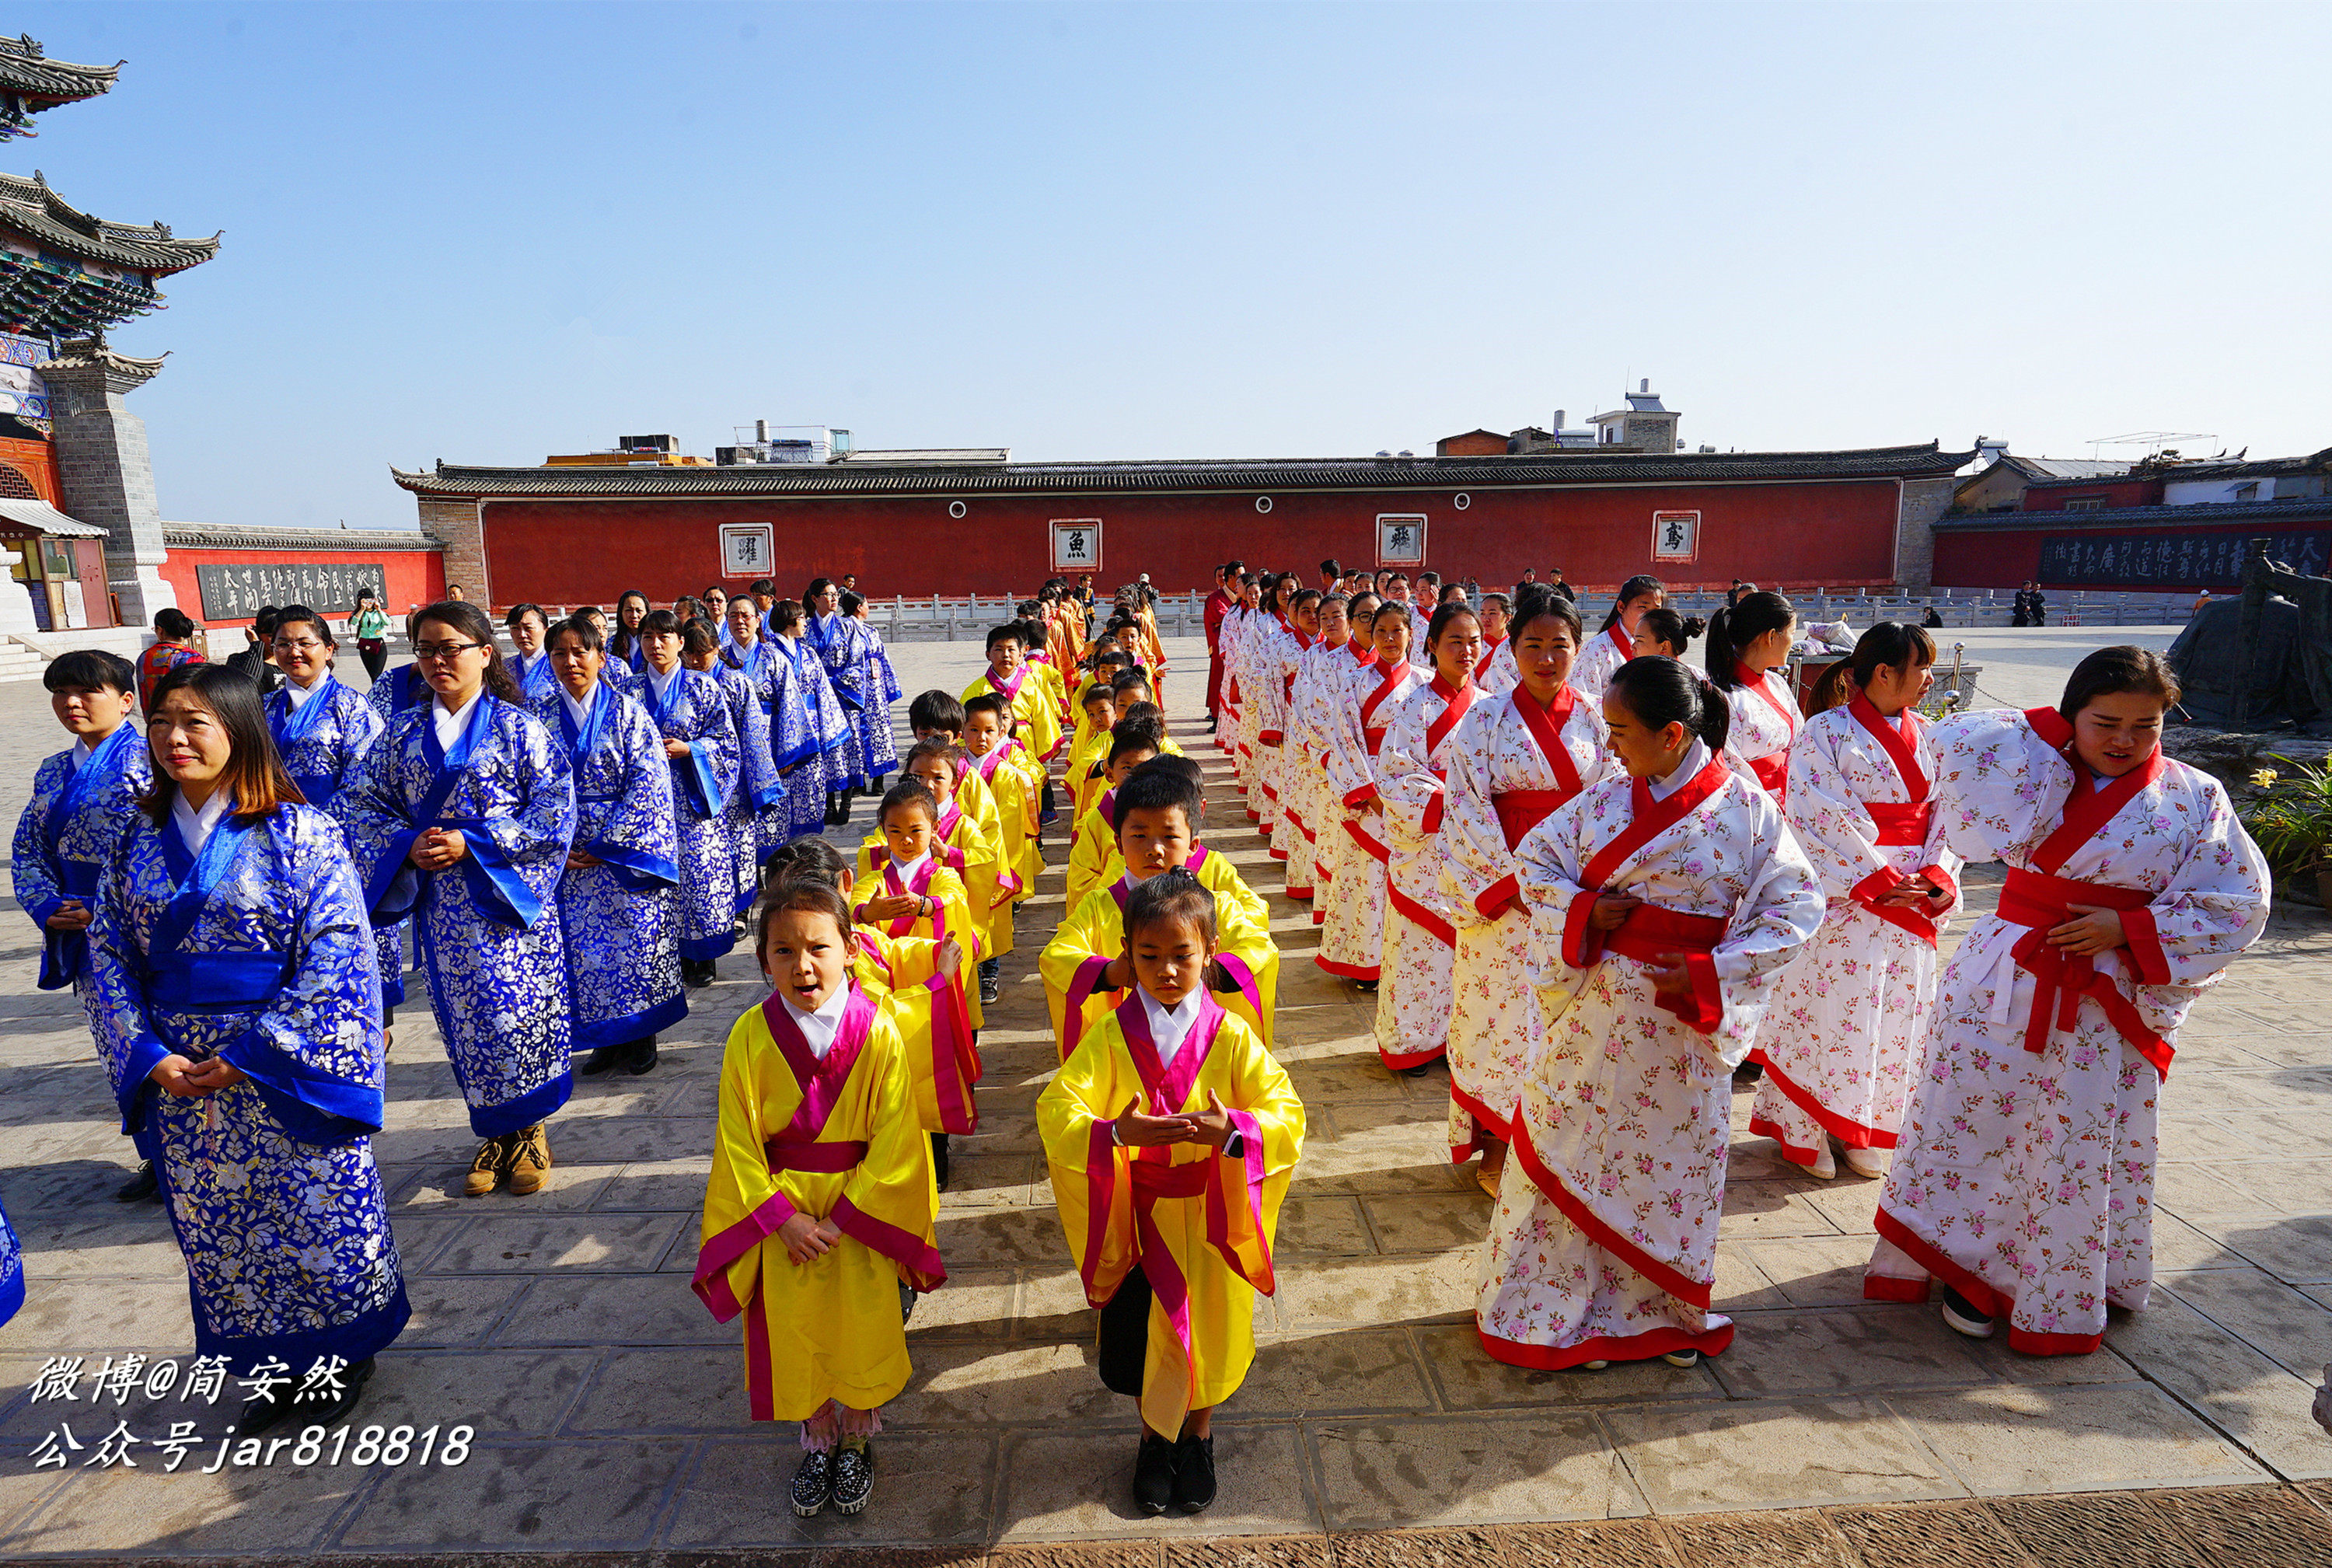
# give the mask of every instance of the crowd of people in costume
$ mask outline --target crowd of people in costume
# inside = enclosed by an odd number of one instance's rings
[[[1305,1108],[1273,1049],[1282,956],[1266,900],[1207,835],[1206,770],[1167,733],[1164,650],[1146,578],[1104,611],[1059,578],[988,633],[975,681],[913,697],[903,755],[892,719],[903,693],[856,593],[819,578],[795,601],[760,581],[747,593],[503,617],[453,598],[408,617],[414,663],[344,687],[326,618],[300,606],[270,612],[263,657],[277,685],[193,656],[63,655],[46,679],[72,748],[43,762],[14,844],[18,901],[43,932],[43,987],[78,989],[120,1108],[187,1261],[197,1353],[300,1380],[242,1410],[244,1431],[344,1418],[409,1311],[370,1136],[382,1126],[389,1032],[409,977],[425,990],[480,1143],[464,1192],[540,1193],[574,1073],[645,1072],[719,958],[747,943],[769,988],[728,1034],[694,1293],[743,1336],[750,1415],[800,1423],[796,1512],[867,1506],[883,1406],[908,1382],[907,1318],[947,1278],[936,1226],[951,1139],[980,1129],[980,1033],[1054,837],[1066,897],[1037,961],[1060,1064],[1035,1101],[1066,1249],[1097,1314],[1100,1378],[1139,1405],[1132,1496],[1145,1513],[1203,1511],[1217,1495],[1211,1420],[1250,1370],[1254,1295],[1275,1289],[1275,1225],[1305,1137]],[[1448,1075],[1448,1148],[1491,1195],[1476,1312],[1486,1353],[1537,1370],[1721,1354],[1734,1330],[1710,1303],[1736,1082],[1756,1074],[1754,1127],[1811,1177],[1884,1180],[1868,1295],[1940,1303],[1951,1327],[2040,1354],[2096,1349],[2109,1305],[2146,1305],[2157,1089],[2193,1000],[2264,926],[2268,876],[2219,785],[2159,750],[2175,683],[2154,654],[2109,646],[2082,661],[2056,709],[1921,717],[1935,648],[1919,626],[1876,625],[1802,705],[1787,676],[1797,619],[1786,598],[1745,588],[1705,625],[1668,610],[1656,578],[1630,578],[1591,635],[1561,577],[1506,593],[1323,563],[1319,586],[1230,563],[1208,606],[1207,722],[1333,977],[1375,997],[1374,1044],[1387,1072]],[[1999,913],[1974,923],[1947,972],[1935,961],[1969,860],[2007,865]],[[0,1309],[24,1288],[12,1236],[0,1257]]]

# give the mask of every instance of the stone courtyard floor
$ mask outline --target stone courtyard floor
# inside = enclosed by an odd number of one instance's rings
[[[1050,1202],[1031,1111],[1053,1060],[1033,959],[1060,913],[1060,830],[1044,894],[1027,907],[983,1044],[982,1132],[959,1140],[938,1236],[951,1277],[913,1316],[913,1382],[886,1410],[874,1503],[863,1517],[796,1521],[787,1504],[792,1436],[746,1419],[739,1343],[688,1291],[725,1032],[762,994],[750,955],[728,958],[650,1076],[585,1079],[550,1132],[557,1165],[539,1197],[456,1195],[474,1141],[424,1003],[402,1011],[388,1071],[388,1127],[376,1139],[416,1313],[358,1410],[361,1423],[476,1429],[464,1463],[294,1463],[205,1475],[234,1402],[29,1397],[49,1357],[189,1356],[186,1278],[159,1209],[110,1200],[133,1162],[74,999],[36,991],[30,926],[0,925],[0,1195],[25,1243],[29,1299],[0,1337],[0,1552],[10,1561],[51,1554],[409,1561],[488,1553],[674,1563],[817,1546],[820,1562],[1287,1564],[2155,1563],[2332,1563],[2332,1440],[2308,1419],[2311,1388],[2332,1349],[2332,920],[2295,907],[2199,1008],[2165,1092],[2154,1305],[2114,1319],[2098,1355],[2033,1360],[1947,1332],[1933,1309],[1859,1299],[1878,1182],[1805,1181],[1747,1129],[1749,1095],[1739,1094],[1716,1304],[1739,1324],[1733,1348],[1688,1372],[1655,1364],[1532,1374],[1491,1362],[1474,1343],[1469,1307],[1488,1201],[1447,1158],[1443,1076],[1388,1076],[1370,1045],[1371,1003],[1311,964],[1317,936],[1246,821],[1196,715],[1204,655],[1182,643],[1166,692],[1180,741],[1213,774],[1207,840],[1269,893],[1283,951],[1279,1048],[1308,1104],[1312,1131],[1279,1227],[1279,1293],[1257,1305],[1258,1361],[1219,1423],[1221,1500],[1200,1519],[1142,1520],[1125,1499],[1137,1420],[1093,1372],[1092,1329]],[[0,797],[12,824],[33,762],[59,744],[37,686],[0,687]],[[2041,702],[2079,652],[2113,635],[2050,628],[2020,664],[1998,656],[1984,684],[2009,702]],[[894,649],[907,692],[968,681],[980,655],[963,643]],[[174,1475],[151,1442],[187,1419],[205,1436]],[[82,1445],[64,1468],[34,1467],[33,1447],[63,1424]],[[119,1422],[139,1439],[131,1468],[90,1464]],[[1976,874],[1971,904],[1987,906],[1997,880]]]

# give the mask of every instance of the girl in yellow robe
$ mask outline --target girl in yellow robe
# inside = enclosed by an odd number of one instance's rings
[[[808,880],[783,884],[763,907],[759,957],[774,993],[735,1024],[723,1054],[717,1138],[692,1287],[722,1323],[742,1315],[751,1419],[800,1420],[804,1457],[792,1482],[795,1513],[862,1512],[873,1490],[871,1438],[881,1430],[879,1407],[903,1389],[909,1374],[900,1289],[933,1290],[946,1279],[934,1238],[937,1201],[926,1146],[913,1115],[905,1052],[895,1029],[850,979],[853,942],[849,910],[832,886]]]
[[[1035,673],[1042,667],[1024,663],[1021,625],[1015,621],[991,628],[987,640],[988,670],[962,691],[961,701],[990,691],[1004,697],[1011,706],[1014,735],[1036,756],[1049,763],[1061,745],[1060,712],[1043,677]]]
[[[1030,766],[1026,751],[1008,737],[1007,706],[1000,696],[989,693],[966,703],[965,747],[973,775],[980,780],[995,807],[1002,862],[1012,882],[1008,894],[990,912],[988,956],[982,966],[984,1000],[991,970],[987,966],[1016,948],[1012,911],[1033,895],[1044,865],[1038,831],[1040,791],[1044,780],[1040,768]]]
[[[1066,874],[1066,904],[1074,912],[1086,895],[1108,881],[1107,867],[1116,854],[1114,820],[1110,801],[1115,788],[1139,766],[1163,753],[1163,725],[1153,719],[1127,718],[1113,725],[1107,736],[1108,751],[1100,790],[1076,821]]]
[[[1137,1399],[1143,1426],[1133,1483],[1136,1505],[1147,1514],[1205,1509],[1216,1494],[1210,1416],[1240,1386],[1254,1358],[1253,1296],[1276,1291],[1273,1248],[1278,1209],[1303,1146],[1305,1111],[1288,1077],[1251,1029],[1217,1006],[1205,983],[1216,958],[1213,896],[1187,871],[1154,876],[1132,895],[1120,932],[1140,987],[1096,1023],[1090,1038],[1040,1095],[1037,1114],[1061,1220],[1090,1305],[1099,1309],[1099,1367],[1105,1387]]]
[[[1279,957],[1270,936],[1268,905],[1246,884],[1226,857],[1198,846],[1195,834],[1204,806],[1198,766],[1186,759],[1161,759],[1133,770],[1114,795],[1119,871],[1114,878],[1079,901],[1038,959],[1057,1047],[1064,1061],[1076,1050],[1085,1031],[1121,999],[1133,979],[1123,942],[1123,913],[1138,886],[1170,870],[1189,870],[1209,890],[1218,919],[1217,967],[1222,984],[1222,1005],[1243,1018],[1269,1047]]]

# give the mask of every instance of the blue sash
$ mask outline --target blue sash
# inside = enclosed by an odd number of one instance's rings
[[[407,856],[423,831],[436,826],[463,832],[467,852],[455,865],[480,907],[492,916],[521,929],[532,929],[544,906],[492,839],[485,818],[444,815],[476,751],[492,735],[492,714],[502,700],[482,691],[454,750],[448,753],[436,738],[434,712],[424,714],[421,731],[425,760],[433,770],[433,783],[410,813],[411,827],[393,834],[366,892],[375,926],[388,925],[420,909],[431,894],[438,874],[412,866]]]
[[[322,722],[339,683],[328,671],[323,682],[301,704],[292,705],[288,682],[266,698],[266,720],[279,753],[288,760],[292,744],[310,739]],[[339,788],[338,775],[295,772],[290,774],[309,804],[322,808],[330,807]]]
[[[531,698],[549,697],[561,689],[547,651],[537,654],[530,663],[522,655],[515,655],[511,660],[522,694]]]
[[[433,694],[424,679],[418,664],[408,664],[391,672],[389,677],[392,683],[390,714],[426,703]]]
[[[629,891],[650,892],[679,884],[678,867],[672,860],[606,840],[584,841],[580,837],[581,807],[587,804],[608,804],[623,798],[619,795],[585,792],[580,787],[586,760],[597,751],[606,736],[614,703],[622,700],[600,683],[595,684],[586,719],[579,727],[570,708],[562,698],[559,707],[559,733],[569,751],[578,786],[577,792],[578,835],[574,846],[605,862],[615,879]]]
[[[683,789],[697,816],[714,818],[725,813],[727,794],[722,789],[711,759],[693,746],[686,759],[671,759],[676,793]],[[672,739],[686,739],[668,732],[688,695],[689,684],[700,673],[684,668],[677,669],[659,698],[652,678],[644,679],[641,696],[660,731]],[[725,696],[716,692],[714,697],[725,706]]]
[[[69,777],[44,824],[43,839],[62,897],[77,899],[92,913],[103,866],[65,856],[60,847],[64,830],[80,813],[90,808],[104,790],[126,775],[128,764],[145,739],[126,722],[95,748],[87,760]],[[43,923],[43,947],[38,990],[53,990],[73,984],[87,969],[87,931],[62,932],[46,929],[45,921],[54,910],[33,912]]]

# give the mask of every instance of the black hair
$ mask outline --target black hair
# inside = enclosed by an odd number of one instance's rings
[[[1117,825],[1123,825],[1129,810],[1180,808],[1193,827],[1199,822],[1203,803],[1203,790],[1199,782],[1179,770],[1158,765],[1176,759],[1162,756],[1133,770],[1115,791],[1113,808]]]
[[[1511,614],[1515,607],[1515,602],[1507,594],[1494,591],[1482,596],[1479,607],[1486,610],[1495,602],[1499,608]]]
[[[1659,578],[1647,574],[1639,574],[1627,578],[1616,596],[1612,606],[1598,630],[1607,630],[1620,622],[1621,610],[1632,599],[1651,593],[1665,594],[1665,585]]]
[[[638,636],[643,638],[651,634],[682,635],[683,621],[673,610],[653,610],[642,618],[638,629]]]
[[[1111,744],[1107,758],[1108,763],[1113,764],[1123,756],[1136,751],[1162,751],[1166,737],[1165,727],[1153,710],[1152,713],[1142,715],[1130,714],[1118,720],[1111,728]]]
[[[151,712],[159,714],[168,698],[182,689],[190,690],[197,703],[217,719],[229,741],[229,757],[216,784],[234,803],[233,815],[244,821],[272,815],[284,802],[306,803],[304,795],[287,774],[272,738],[256,684],[242,672],[224,664],[189,663],[173,667],[157,684]],[[167,827],[179,787],[158,762],[149,789],[139,801],[158,829]]]
[[[195,631],[194,621],[182,611],[175,607],[165,607],[155,615],[153,627],[158,638],[172,641],[182,641],[192,636]]]
[[[1478,618],[1469,606],[1461,602],[1441,606],[1434,611],[1429,622],[1427,639],[1429,647],[1437,645],[1446,628],[1457,617],[1463,615],[1471,618]]]
[[[805,617],[801,605],[788,599],[778,599],[773,601],[768,615],[769,623],[771,630],[780,635],[800,625]]]
[[[1639,629],[1675,649],[1679,656],[1685,652],[1690,641],[1699,637],[1706,630],[1707,623],[1702,617],[1684,616],[1664,606],[1645,612],[1639,623]]]
[[[964,703],[943,689],[932,689],[920,693],[912,702],[909,714],[911,728],[917,731],[941,730],[960,734],[965,725],[967,712]]]
[[[1511,603],[1507,634],[1510,643],[1518,642],[1530,625],[1541,619],[1553,618],[1565,626],[1571,633],[1574,647],[1583,646],[1585,639],[1583,620],[1573,601],[1555,593],[1544,584],[1527,584]],[[1492,595],[1487,597],[1501,598],[1505,596]]]
[[[864,597],[850,589],[846,589],[838,596],[837,604],[840,613],[846,617],[855,615],[866,602]]]
[[[281,612],[276,606],[263,606],[254,617],[252,628],[254,634],[263,638],[272,636],[280,619]]]
[[[72,689],[110,688],[127,695],[136,693],[136,669],[129,660],[106,650],[91,648],[68,651],[48,664],[43,672],[43,688],[53,693]]]
[[[878,826],[893,808],[908,804],[920,804],[936,827],[941,811],[935,795],[923,780],[912,775],[903,775],[882,797],[875,817]]]
[[[1085,687],[1079,699],[1081,707],[1090,704],[1098,699],[1113,699],[1113,686],[1108,683],[1098,681]]]
[[[753,595],[768,594],[775,598],[775,580],[766,577],[754,579],[748,585],[748,593]]]
[[[953,741],[935,737],[917,741],[901,760],[902,770],[911,770],[913,763],[922,757],[936,757],[945,764],[952,779],[960,780],[969,759],[963,749]]]
[[[773,892],[786,883],[802,879],[822,881],[839,889],[841,877],[849,871],[850,862],[836,847],[821,837],[811,835],[791,840],[773,850],[760,875],[764,893]]]
[[[1791,600],[1777,593],[1763,590],[1744,595],[1733,607],[1717,607],[1710,617],[1703,657],[1710,678],[1722,691],[1732,691],[1744,684],[1738,672],[1741,652],[1759,638],[1777,630],[1788,630],[1796,617]]]
[[[544,646],[547,651],[554,646],[559,636],[563,634],[574,636],[585,651],[605,653],[607,634],[593,615],[579,611],[574,615],[552,625],[544,638]]]
[[[1332,581],[1342,578],[1345,574],[1340,561],[1334,558],[1330,558],[1320,561],[1319,566],[1320,575],[1324,581]]]
[[[682,628],[683,653],[684,657],[717,652],[719,648],[719,635],[710,621],[702,617],[691,617]]]
[[[1875,624],[1859,637],[1849,661],[1857,687],[1867,687],[1880,667],[1896,667],[1909,664],[1933,664],[1937,653],[1935,642],[1924,627],[1908,622],[1883,621]]]
[[[1673,722],[1680,722],[1707,746],[1712,754],[1722,752],[1730,731],[1730,706],[1725,695],[1679,661],[1662,655],[1649,655],[1630,660],[1617,670],[1607,690],[1606,697],[1616,698],[1640,723],[1656,731]]]
[[[1132,891],[1123,913],[1124,939],[1129,948],[1142,927],[1164,924],[1187,925],[1198,931],[1210,948],[1217,937],[1216,901],[1211,892],[1188,868],[1175,868],[1148,879]]]
[[[483,646],[488,654],[483,689],[498,699],[516,706],[524,706],[526,700],[493,639],[493,626],[484,609],[467,600],[444,600],[427,606],[414,614],[411,624],[416,634],[423,625],[434,621],[461,634],[467,640]]]
[[[521,602],[511,607],[507,612],[504,618],[504,626],[509,628],[515,628],[525,616],[531,613],[544,623],[547,631],[550,623],[548,617],[540,605],[530,602]]]
[[[755,930],[755,954],[766,952],[769,933],[777,917],[782,913],[803,912],[827,914],[834,920],[846,946],[854,942],[854,920],[851,909],[838,888],[831,882],[804,875],[770,885],[763,902]],[[846,984],[855,983],[846,977]]]
[[[276,613],[273,629],[279,633],[288,625],[305,623],[312,626],[318,640],[329,648],[337,648],[337,643],[324,617],[319,612],[304,605],[294,604],[284,607]]]
[[[1123,671],[1113,677],[1110,684],[1113,693],[1122,693],[1138,687],[1147,691],[1154,691],[1148,675],[1136,666]]]
[[[2113,645],[2097,649],[2082,659],[2069,676],[2057,712],[2069,723],[2096,697],[2124,693],[2138,693],[2159,697],[2166,707],[2177,704],[2182,694],[2180,682],[2160,654],[2133,645]]]
[[[980,693],[961,703],[966,727],[972,713],[979,712],[993,713],[1007,719],[1008,728],[1009,703],[999,693],[989,692]]]
[[[832,578],[820,577],[811,579],[800,598],[806,615],[815,613],[810,610],[811,602],[825,590],[835,586]]]
[[[643,620],[652,610],[652,603],[642,590],[626,589],[617,595],[612,618],[615,626],[608,650],[612,655],[627,660],[637,645],[637,631],[624,626],[624,613],[626,601],[636,599],[640,603]]]
[[[1024,641],[1021,626],[1016,621],[995,626],[988,632],[984,645],[984,651],[992,652],[999,644],[1008,640],[1018,643]]]
[[[673,613],[684,624],[693,619],[709,619],[710,607],[693,596],[683,596],[675,599],[672,607]]]
[[[1381,597],[1371,589],[1364,589],[1352,595],[1348,602],[1348,611],[1356,625],[1362,613],[1360,607],[1363,598],[1371,602],[1368,612],[1371,617],[1382,603]]]
[[[1289,608],[1292,612],[1302,607],[1308,603],[1316,603],[1323,597],[1319,590],[1306,588],[1298,590],[1290,601]]]

